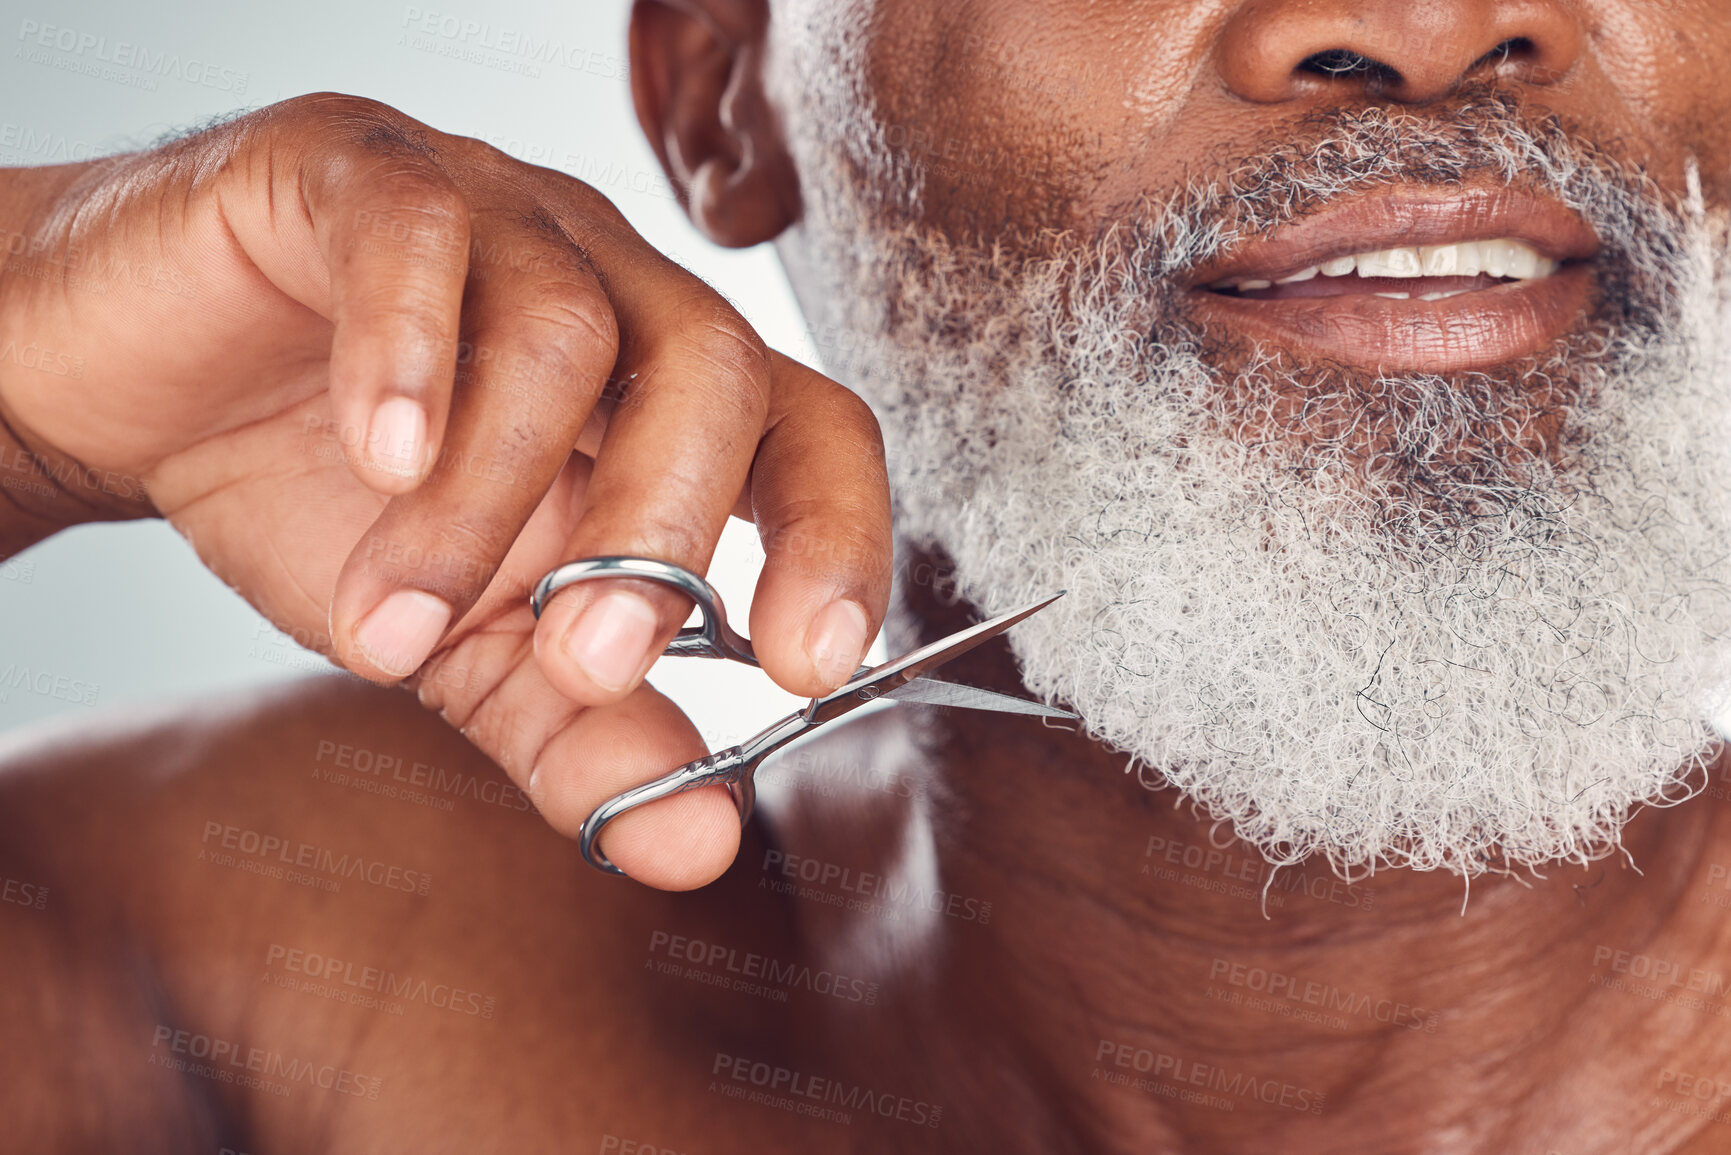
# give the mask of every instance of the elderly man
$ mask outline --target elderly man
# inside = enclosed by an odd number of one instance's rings
[[[346,679],[11,742],[0,786],[0,1013],[8,1145],[27,1151],[1174,1152],[1712,1152],[1731,1148],[1731,835],[1720,803],[1730,774],[1704,721],[1721,703],[1731,599],[1725,275],[1731,180],[1731,22],[1719,0],[1159,0],[1105,4],[639,0],[631,29],[637,114],[699,228],[723,245],[777,244],[840,387],[767,349],[720,297],[644,245],[594,190],[352,97],[307,96],[139,155],[3,174],[0,391],[7,459],[25,468],[0,524],[7,552],[80,520],[163,515],[258,609],[396,695]],[[835,729],[765,771],[785,789],[743,832],[719,788],[658,802],[607,829],[604,853],[652,890],[587,871],[567,837],[601,799],[703,752],[691,725],[641,678],[690,607],[660,586],[572,586],[536,622],[524,590],[562,559],[632,552],[702,570],[729,513],[756,521],[768,556],[750,627],[771,676],[803,695],[840,685],[885,617],[897,651],[1062,585],[1070,595],[944,675],[1073,706],[1082,727],[900,706]]]

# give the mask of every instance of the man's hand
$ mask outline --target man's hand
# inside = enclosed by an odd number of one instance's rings
[[[650,555],[704,573],[729,513],[756,521],[768,555],[749,629],[766,672],[788,691],[809,696],[838,686],[859,662],[887,607],[890,561],[888,494],[878,427],[864,404],[838,385],[770,350],[720,295],[649,247],[600,194],[576,180],[431,129],[377,102],[329,94],[298,98],[154,151],[80,166],[9,221],[0,287],[0,348],[36,346],[36,359],[0,356],[0,417],[56,477],[109,478],[79,516],[166,515],[214,570],[280,628],[376,682],[412,679],[421,697],[505,768],[555,827],[570,836],[599,801],[705,752],[689,720],[640,679],[692,608],[684,598],[649,582],[582,583],[560,592],[536,624],[526,594],[542,572],[567,559],[608,554]],[[721,873],[737,849],[737,821],[725,792],[715,787],[664,801],[610,825],[603,851],[637,879],[670,889],[698,885]]]

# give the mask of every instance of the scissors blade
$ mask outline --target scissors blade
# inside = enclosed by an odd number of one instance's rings
[[[979,688],[922,676],[911,682],[880,695],[894,701],[1076,720],[1080,717],[1071,712],[1034,701]]]
[[[878,666],[827,695],[812,700],[803,716],[808,725],[820,725],[840,717],[890,691],[906,685],[923,674],[975,648],[1052,603],[1066,592],[1061,590],[1054,595],[980,623]]]

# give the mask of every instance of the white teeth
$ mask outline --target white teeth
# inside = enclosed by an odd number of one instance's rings
[[[1457,276],[1461,249],[1465,246],[1457,245],[1440,245],[1438,246],[1420,246],[1418,250],[1424,276]]]
[[[1404,300],[1410,299],[1410,294],[1405,292],[1376,292],[1375,296],[1391,299]]]
[[[1523,280],[1536,279],[1541,259],[1537,253],[1524,246],[1511,244],[1506,276]]]
[[[1494,277],[1499,278],[1507,276],[1513,253],[1513,242],[1490,242],[1484,246],[1485,256],[1483,263],[1483,271]]]
[[[1358,276],[1363,277],[1389,277],[1404,278],[1420,276],[1422,268],[1418,250],[1414,248],[1398,248],[1361,254],[1355,257]]]
[[[1547,278],[1557,271],[1560,262],[1543,256],[1526,244],[1509,238],[1440,245],[1406,246],[1337,257],[1299,271],[1272,283],[1283,285],[1310,280],[1316,276],[1340,277],[1354,273],[1363,278],[1419,279],[1424,277],[1475,276],[1484,273],[1494,277],[1533,280]],[[1212,288],[1248,290],[1268,288],[1271,282],[1263,280],[1228,281],[1217,282]],[[1451,294],[1423,294],[1419,300],[1440,300]]]

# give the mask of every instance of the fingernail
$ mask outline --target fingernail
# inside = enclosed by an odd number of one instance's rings
[[[354,636],[356,646],[374,666],[395,677],[405,677],[415,672],[426,660],[443,635],[451,620],[452,608],[440,598],[420,590],[399,590],[389,595],[358,624]]]
[[[375,409],[368,432],[366,446],[371,463],[380,470],[402,476],[418,476],[427,430],[427,420],[423,408],[410,398],[398,396],[386,400]]]
[[[628,686],[644,663],[659,626],[655,609],[642,597],[626,591],[611,591],[583,610],[564,638],[563,648],[590,680],[605,690],[616,691]]]
[[[807,652],[822,683],[832,687],[844,684],[859,666],[867,646],[868,619],[865,610],[855,601],[841,599],[832,602],[819,612],[808,629]]]

